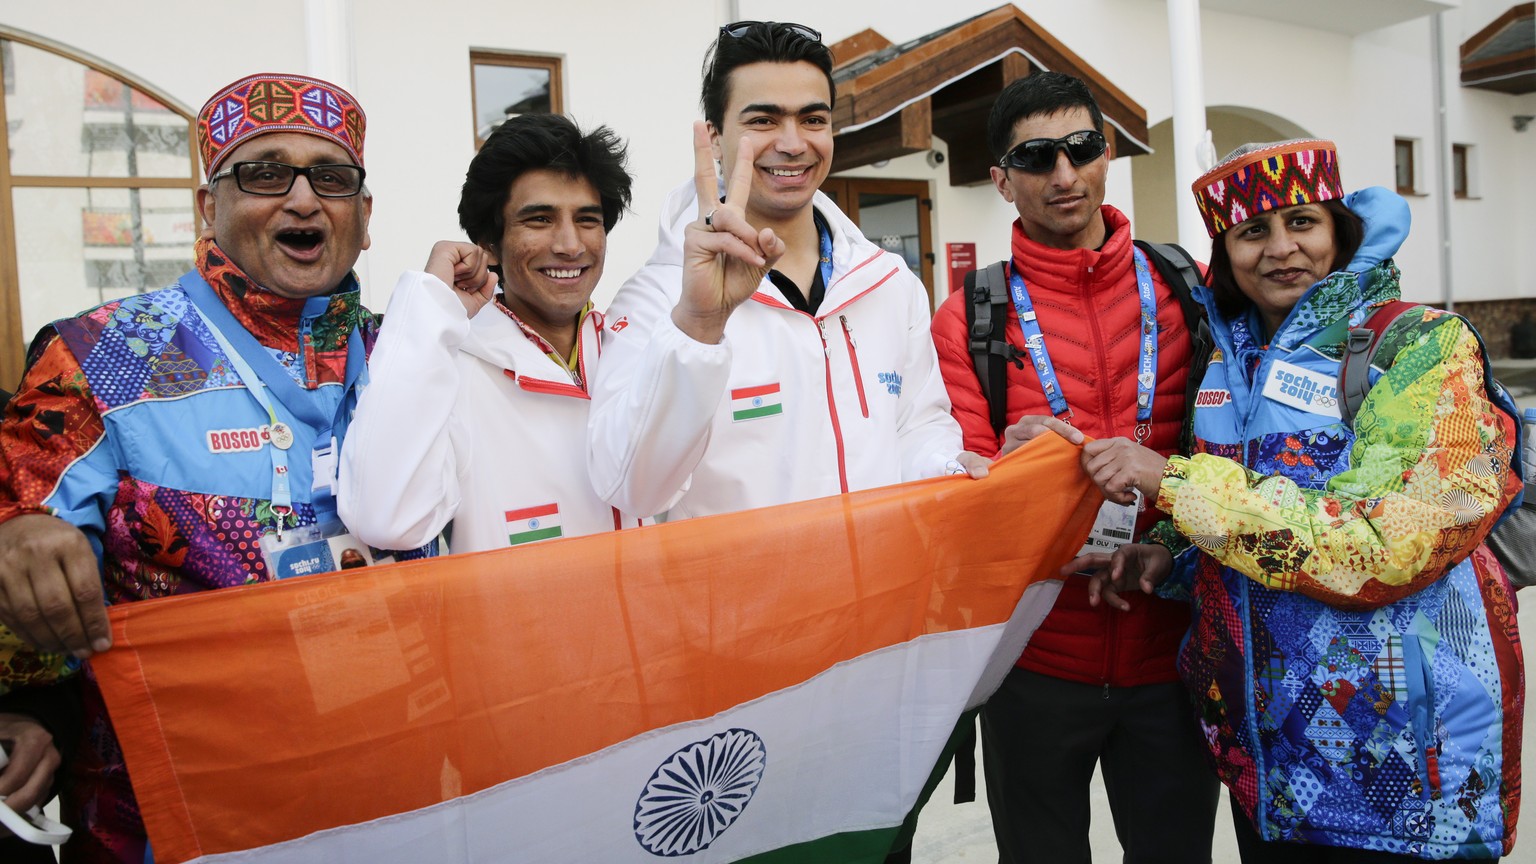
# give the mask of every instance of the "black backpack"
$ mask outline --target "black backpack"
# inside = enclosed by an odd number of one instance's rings
[[[1536,468],[1536,455],[1527,439],[1532,430],[1526,426],[1521,413],[1503,386],[1494,378],[1483,346],[1485,382],[1490,401],[1516,419],[1515,459],[1512,467],[1525,483],[1523,497],[1513,502],[1487,537],[1487,545],[1503,565],[1512,584],[1516,589],[1536,585],[1536,490],[1532,489],[1533,472]],[[1350,329],[1337,379],[1341,417],[1351,428],[1369,389],[1369,369],[1378,359],[1377,351],[1382,336],[1397,319],[1420,304],[1397,300],[1384,305],[1357,327]],[[1389,368],[1396,355],[1379,358]]]
[[[990,421],[996,435],[1000,436],[1007,424],[1007,363],[1013,363],[1018,368],[1024,368],[1023,353],[1007,342],[1006,334],[1007,317],[1011,302],[1004,262],[995,262],[982,271],[973,271],[965,276],[965,290],[970,302],[966,305],[969,348],[982,392],[989,405]],[[1186,406],[1191,406],[1209,360],[1214,343],[1204,310],[1193,296],[1193,287],[1201,283],[1198,267],[1187,251],[1175,244],[1159,244],[1137,240],[1135,246],[1142,250],[1180,303],[1191,340],[1192,356],[1186,390]],[[1181,452],[1190,453],[1192,427],[1186,422],[1181,437]]]

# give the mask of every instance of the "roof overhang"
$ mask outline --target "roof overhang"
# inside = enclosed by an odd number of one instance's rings
[[[1150,153],[1145,110],[1011,3],[898,46],[869,29],[831,47],[840,64],[834,72],[838,93],[832,120],[838,134],[833,170],[843,170],[932,148],[933,135],[948,143],[950,184],[971,185],[987,182],[993,160],[986,144],[986,119],[995,98],[1007,83],[1041,69],[1065,72],[1084,79],[1099,104],[1116,157]]]
[[[1201,10],[1272,20],[1312,29],[1329,31],[1353,36],[1461,7],[1461,0],[1314,0],[1286,0],[1282,2],[1255,2],[1251,0],[1200,0]]]
[[[1460,46],[1461,86],[1517,94],[1536,92],[1536,2],[1527,2],[1514,5]]]

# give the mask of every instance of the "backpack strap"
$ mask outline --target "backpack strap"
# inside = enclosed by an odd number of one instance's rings
[[[1000,437],[1007,424],[1007,385],[1006,364],[1011,361],[1022,366],[1017,350],[1006,341],[1006,332],[1008,296],[1005,262],[999,261],[989,265],[984,270],[968,273],[965,278],[965,288],[969,302],[966,304],[969,348],[983,395],[989,405],[989,418],[995,434]]]
[[[1359,326],[1349,331],[1338,375],[1340,411],[1343,422],[1352,428],[1355,417],[1370,388],[1369,372],[1382,336],[1395,321],[1409,310],[1419,305],[1401,300],[1393,300],[1381,306]]]
[[[1201,284],[1201,274],[1192,256],[1182,246],[1136,240],[1134,245],[1145,253],[1163,281],[1179,301],[1191,342],[1191,360],[1186,381],[1185,422],[1180,439],[1181,452],[1187,455],[1193,451],[1192,408],[1214,348],[1214,339],[1204,308],[1194,296],[1194,288]]]

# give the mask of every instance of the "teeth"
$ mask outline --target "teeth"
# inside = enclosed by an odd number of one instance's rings
[[[768,172],[774,176],[789,177],[799,176],[805,172],[806,168],[793,169],[767,168]]]
[[[569,279],[578,277],[583,272],[579,269],[568,269],[564,270],[550,269],[545,269],[543,272],[553,278]]]

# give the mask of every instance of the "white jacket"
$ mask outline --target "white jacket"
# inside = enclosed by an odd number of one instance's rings
[[[433,539],[451,521],[450,543],[452,552],[481,551],[554,536],[575,536],[620,528],[618,513],[594,493],[587,475],[584,437],[590,400],[565,370],[541,351],[505,313],[489,304],[470,320],[452,289],[428,274],[408,271],[398,282],[369,365],[370,378],[343,444],[338,501],[340,518],[363,542],[384,549],[415,548]],[[593,311],[581,325],[583,380],[590,381],[599,356],[602,315]]]
[[[831,226],[834,271],[817,317],[795,310],[768,279],[730,316],[720,345],[701,344],[678,330],[669,316],[681,293],[683,229],[698,216],[692,181],[673,190],[662,211],[659,246],[648,263],[622,287],[610,308],[604,333],[604,362],[592,385],[590,473],[598,494],[623,511],[684,518],[780,504],[943,474],[963,445],[937,365],[926,292],[901,258],[872,245],[827,197],[817,192],[813,204]]]

